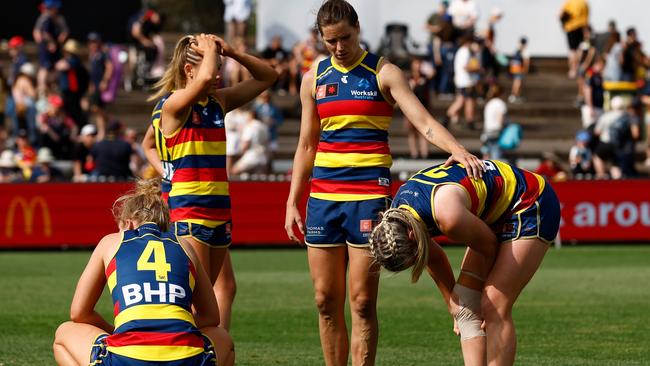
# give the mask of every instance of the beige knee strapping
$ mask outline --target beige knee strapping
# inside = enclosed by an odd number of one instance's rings
[[[480,311],[481,293],[480,291],[474,290],[458,284],[454,286],[453,292],[458,296],[460,309],[455,317],[461,336],[461,340],[467,340],[476,337],[485,336],[485,332],[481,329],[482,319],[477,315]]]

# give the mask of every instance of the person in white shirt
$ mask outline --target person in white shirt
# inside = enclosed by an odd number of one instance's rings
[[[473,34],[474,27],[478,17],[478,8],[474,0],[453,0],[450,5],[448,11],[452,18],[453,27],[460,31],[460,34]]]
[[[472,73],[475,73],[480,70],[480,62],[477,55],[472,52],[470,45],[473,37],[468,35],[463,35],[460,39],[461,46],[456,53],[454,60],[454,81],[456,88],[456,98],[447,111],[448,120],[453,124],[459,123],[459,112],[464,106],[464,111],[465,119],[471,129],[474,129],[474,117],[476,93],[475,87],[476,85],[476,79],[472,77]]]
[[[492,88],[491,93],[492,97],[486,104],[484,110],[484,118],[483,133],[481,137],[483,144],[481,151],[483,155],[483,159],[496,160],[502,160],[502,152],[499,146],[498,141],[505,123],[507,111],[506,103],[501,99],[502,91],[499,85],[495,84]]]
[[[251,109],[246,111],[247,115],[247,119],[242,128],[241,135],[241,147],[242,157],[233,165],[232,174],[240,174],[244,172],[265,172],[268,165],[269,154],[270,134],[268,126],[258,120],[255,111]]]

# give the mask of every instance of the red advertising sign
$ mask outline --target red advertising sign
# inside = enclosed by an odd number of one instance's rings
[[[117,230],[111,211],[114,200],[133,186],[129,184],[97,184],[30,184],[3,185],[0,197],[0,248],[37,248],[73,246],[93,246],[105,235]],[[552,184],[562,203],[562,223],[560,234],[563,241],[590,242],[650,242],[650,180],[631,180],[627,181],[571,181]],[[289,190],[289,182],[233,182],[230,186],[232,199],[233,231],[233,242],[235,246],[248,244],[259,245],[290,244],[284,230],[286,200]],[[305,200],[299,206],[304,217]]]

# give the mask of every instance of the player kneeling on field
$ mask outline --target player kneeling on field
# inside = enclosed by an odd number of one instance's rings
[[[487,170],[480,179],[471,179],[462,165],[439,165],[420,171],[400,187],[389,210],[383,213],[381,220],[371,234],[370,249],[377,262],[390,271],[400,271],[412,266],[412,282],[417,281],[425,266],[437,284],[458,326],[465,365],[510,365],[514,362],[516,343],[512,311],[513,304],[540,265],[549,245],[558,232],[560,216],[559,202],[552,188],[541,176],[496,160],[485,162]],[[464,243],[468,246],[456,284],[447,256],[441,248],[431,237],[442,234],[455,242]],[[484,319],[485,331],[480,327]]]
[[[218,306],[207,275],[190,247],[168,229],[169,213],[166,205],[160,197],[160,181],[138,181],[136,190],[117,199],[113,209],[120,231],[106,236],[97,245],[77,285],[70,311],[71,321],[65,322],[57,328],[53,350],[58,365],[142,366],[147,365],[187,366],[234,365],[234,346],[229,335],[219,324]],[[94,309],[107,283],[114,304],[115,326],[110,324]]]

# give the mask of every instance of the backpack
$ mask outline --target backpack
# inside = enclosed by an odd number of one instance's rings
[[[523,134],[521,125],[516,123],[509,123],[501,132],[499,137],[498,142],[499,147],[503,150],[513,150],[519,147]]]

